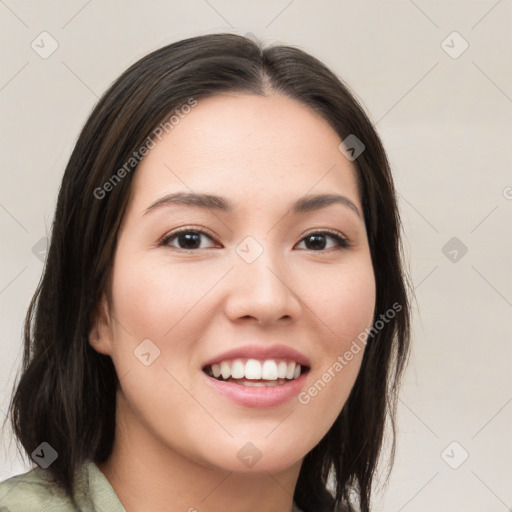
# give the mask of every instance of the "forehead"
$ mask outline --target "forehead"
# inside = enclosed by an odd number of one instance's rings
[[[337,149],[342,139],[320,115],[304,104],[280,94],[261,95],[230,93],[199,100],[196,106],[180,118],[179,122],[150,150],[137,169],[132,186],[133,199],[139,208],[165,193],[176,191],[207,192],[231,197],[233,201],[247,204],[247,197],[278,201],[281,196],[285,199],[295,198],[310,193],[342,193],[349,196],[359,206],[356,167]]]

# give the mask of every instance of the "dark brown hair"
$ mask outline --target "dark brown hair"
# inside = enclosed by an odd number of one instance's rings
[[[111,358],[95,351],[89,344],[90,327],[102,292],[106,289],[115,251],[117,233],[127,205],[130,187],[137,165],[130,158],[173,111],[188,102],[228,91],[262,95],[275,91],[303,103],[320,114],[343,139],[353,133],[366,147],[355,162],[376,283],[375,321],[397,302],[402,310],[368,341],[359,373],[348,400],[327,434],[305,457],[293,497],[303,512],[342,511],[354,493],[361,512],[369,512],[372,481],[381,451],[388,412],[392,427],[391,467],[395,451],[395,415],[398,389],[409,352],[410,326],[407,277],[402,262],[399,215],[393,182],[384,148],[369,118],[343,82],[318,60],[297,48],[279,45],[263,48],[251,40],[234,34],[212,34],[181,40],[150,53],[127,69],[103,95],[83,127],[65,171],[59,193],[49,249],[43,275],[29,307],[25,321],[23,366],[10,403],[10,416],[16,436],[28,455],[44,440],[57,450],[59,456],[47,470],[71,497],[76,472],[87,459],[100,463],[109,458],[114,441],[116,388],[118,381]],[[98,191],[124,165],[123,177],[99,197]],[[326,490],[329,473],[333,479],[333,492]]]

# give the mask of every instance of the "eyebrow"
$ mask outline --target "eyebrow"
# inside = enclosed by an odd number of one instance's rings
[[[176,192],[178,193],[167,194],[152,204],[144,211],[143,215],[167,206],[179,205],[196,207],[230,213],[236,209],[235,203],[221,196],[188,192]],[[344,196],[336,194],[319,194],[304,196],[291,204],[289,209],[292,213],[299,214],[319,210],[327,207],[333,204],[341,204],[351,209],[362,220],[362,216],[357,206],[351,200]]]

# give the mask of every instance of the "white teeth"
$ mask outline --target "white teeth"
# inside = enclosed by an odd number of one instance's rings
[[[296,364],[293,362],[287,366],[287,369],[285,377],[287,379],[293,379],[294,377],[295,368]]]
[[[240,383],[245,386],[254,387],[270,387],[282,385],[286,382],[269,381],[271,382],[258,382],[248,381],[244,381]]]
[[[278,361],[271,359],[261,361],[254,359],[249,359],[245,362],[241,359],[228,360],[212,365],[206,372],[216,378],[222,377],[225,381],[230,378],[237,379],[248,379],[254,381],[265,380],[264,385],[279,385],[285,383],[281,381],[275,382],[279,379],[285,379],[289,380],[296,379],[301,375],[302,371],[301,365],[295,362]]]
[[[278,373],[277,366],[276,362],[273,360],[266,360],[263,365],[262,367],[261,376],[262,379],[275,381],[278,377]]]
[[[244,380],[244,381],[240,383],[244,386],[249,386],[261,388],[262,387],[266,388],[274,386],[281,386],[286,383],[283,381],[279,382],[276,380],[272,380],[269,382],[254,382],[250,380]]]
[[[248,379],[259,380],[262,378],[261,371],[262,370],[261,363],[257,360],[253,359],[249,359],[246,363],[245,368],[245,378]]]
[[[222,361],[220,365],[221,370],[221,374],[224,379],[226,379],[230,377],[231,375],[231,369],[229,363],[225,361]]]
[[[212,372],[214,377],[218,378],[221,374],[221,369],[219,364],[214,364],[211,366]]]
[[[252,387],[266,387],[266,383],[260,382],[247,381],[243,381],[241,384],[245,386]]]
[[[244,377],[245,373],[245,366],[242,361],[237,359],[233,362],[231,370],[231,376],[236,379],[240,379]]]

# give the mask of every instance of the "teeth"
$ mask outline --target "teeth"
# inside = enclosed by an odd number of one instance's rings
[[[208,368],[206,372],[216,378],[222,377],[225,381],[230,378],[237,379],[247,379],[251,381],[265,380],[265,383],[249,382],[243,382],[244,385],[280,385],[286,382],[282,380],[278,382],[278,379],[285,379],[289,380],[296,379],[300,376],[302,370],[301,365],[295,362],[278,361],[271,359],[261,361],[254,359],[249,359],[245,362],[241,359],[236,359],[232,361],[223,361]]]
[[[249,359],[245,366],[245,378],[248,379],[259,380],[262,378],[261,373],[262,369],[261,364],[258,360],[253,359]]]
[[[221,368],[219,364],[213,364],[211,367],[212,372],[214,377],[218,378],[221,374]]]
[[[231,369],[229,363],[222,361],[220,366],[221,372],[223,379],[228,379],[231,375]]]
[[[278,378],[285,378],[286,376],[287,366],[286,362],[282,361],[277,365],[277,368]]]
[[[262,379],[275,381],[278,377],[278,373],[277,366],[276,362],[272,360],[266,360],[263,365],[262,368],[261,377]]]
[[[278,381],[262,382],[248,381],[244,381],[240,383],[245,386],[254,387],[268,387],[279,386],[285,384],[285,381],[277,382]]]
[[[245,366],[241,360],[235,360],[233,363],[231,370],[231,376],[236,379],[240,379],[244,377],[245,373]]]
[[[287,366],[287,369],[285,377],[285,378],[290,379],[292,379],[294,376],[295,368],[296,364],[293,362]]]

